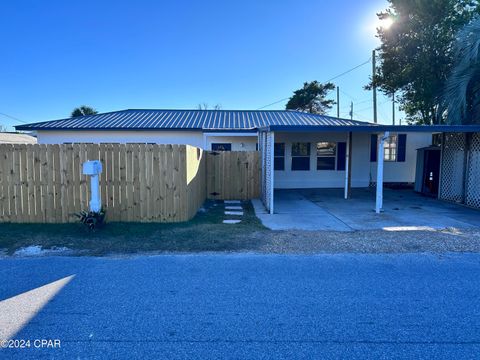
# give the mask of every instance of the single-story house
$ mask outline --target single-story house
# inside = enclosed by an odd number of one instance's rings
[[[37,138],[28,134],[19,133],[11,132],[0,132],[0,144],[36,144],[37,142]]]
[[[208,150],[225,151],[259,150],[262,157],[262,195],[265,206],[273,213],[273,189],[312,188],[345,188],[345,197],[348,197],[350,187],[367,187],[378,182],[397,183],[414,183],[417,161],[417,149],[429,147],[433,144],[433,134],[440,134],[442,149],[446,149],[446,134],[459,134],[473,144],[472,151],[476,149],[480,131],[480,126],[402,126],[384,125],[288,110],[258,111],[211,110],[138,110],[131,109],[106,113],[16,126],[16,130],[35,131],[39,144],[84,143],[132,143],[187,144]],[[381,185],[377,194],[377,212],[382,208]],[[480,176],[480,164],[469,172],[470,176]],[[469,177],[464,167],[463,186]],[[453,172],[457,170],[443,166],[444,171]],[[456,161],[466,155],[453,155]],[[476,152],[468,157],[476,159]]]

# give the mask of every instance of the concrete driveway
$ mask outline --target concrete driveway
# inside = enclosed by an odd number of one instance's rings
[[[343,189],[312,189],[290,190],[276,190],[274,202],[275,211],[274,215],[269,215],[259,200],[254,201],[255,212],[265,226],[273,230],[316,230],[339,231],[370,230],[392,230],[441,229],[449,227],[460,228],[467,228],[480,227],[480,211],[420,195],[410,190],[384,190],[384,212],[378,214],[374,213],[375,203],[375,189],[353,189],[351,199],[343,200]]]
[[[251,255],[197,255],[124,258],[77,258],[59,257],[28,259],[0,259],[1,284],[0,291],[0,330],[4,336],[33,341],[37,339],[59,339],[62,347],[49,349],[33,348],[0,350],[0,358],[131,359],[185,359],[190,358],[261,359],[416,358],[453,359],[476,358],[480,352],[480,254],[444,255],[329,255],[307,256]]]

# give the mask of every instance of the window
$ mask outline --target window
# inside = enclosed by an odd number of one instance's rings
[[[283,143],[275,143],[274,146],[274,170],[285,170],[285,144]]]
[[[332,142],[318,142],[317,145],[317,170],[335,170],[336,154],[336,143]]]
[[[384,143],[384,161],[399,162],[406,162],[406,156],[407,134],[399,134],[397,135],[393,135],[386,139]],[[370,162],[376,162],[377,160],[378,143],[376,134],[372,134],[370,144]]]
[[[212,143],[211,145],[212,151],[231,151],[231,144],[229,143]]]
[[[442,134],[440,133],[436,134],[432,134],[432,145],[435,146],[441,146],[442,142]]]
[[[392,135],[387,138],[384,143],[384,161],[397,161],[397,137],[396,135]]]
[[[306,171],[310,170],[310,143],[292,143],[292,149],[291,153],[292,157],[292,161],[291,170],[294,171]]]

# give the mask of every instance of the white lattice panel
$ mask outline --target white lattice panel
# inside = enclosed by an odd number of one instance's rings
[[[470,144],[470,150],[468,155],[468,159],[467,180],[465,190],[465,203],[470,206],[480,208],[480,133],[473,133]]]
[[[445,142],[443,147],[442,162],[442,175],[440,193],[440,198],[446,200],[463,203],[464,199],[465,152],[466,141],[465,134],[461,133],[447,133],[445,136]]]
[[[272,184],[273,180],[273,170],[272,155],[274,150],[273,137],[271,132],[266,133],[266,141],[265,145],[266,151],[265,150],[266,156],[265,170],[266,178],[266,192],[267,196],[266,197],[267,209],[271,212],[271,207],[273,194],[272,190],[273,188]]]
[[[271,202],[273,195],[272,191],[273,171],[272,157],[271,155],[273,151],[273,137],[271,132],[261,131],[259,134],[259,150],[261,153],[262,175],[261,194],[262,201],[267,210],[270,211]]]
[[[259,132],[258,141],[259,145],[258,150],[260,151],[261,163],[261,199],[264,205],[266,206],[266,195],[265,182],[266,184],[265,177],[265,132],[261,131]]]

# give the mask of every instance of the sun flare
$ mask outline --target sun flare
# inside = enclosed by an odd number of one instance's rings
[[[386,17],[388,18],[381,19],[377,19],[377,20],[375,23],[375,30],[378,29],[388,30],[393,24],[394,22],[392,18],[390,17]]]

